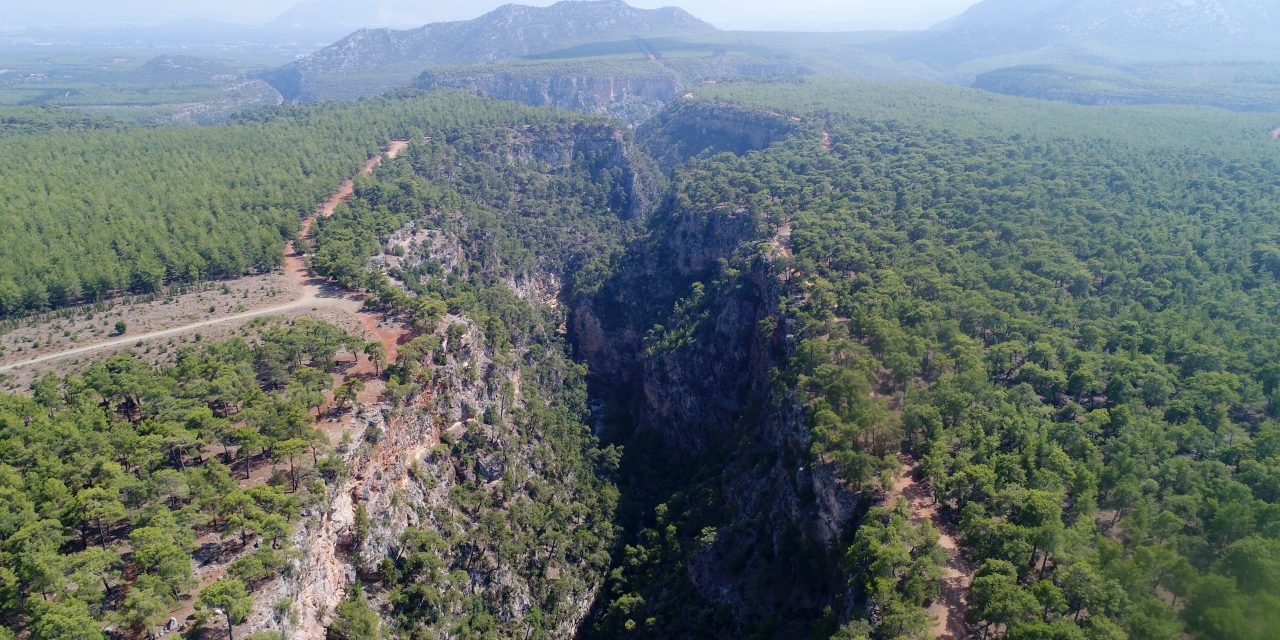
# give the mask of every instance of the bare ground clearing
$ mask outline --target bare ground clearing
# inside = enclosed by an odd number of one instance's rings
[[[327,286],[322,280],[311,277],[302,257],[289,242],[282,272],[227,281],[208,291],[163,298],[142,304],[121,304],[101,312],[77,314],[19,328],[0,336],[0,388],[9,391],[24,390],[31,381],[48,370],[64,372],[77,368],[93,357],[140,347],[162,355],[170,350],[163,348],[185,342],[189,334],[200,333],[203,339],[235,334],[227,332],[261,316],[300,313],[310,315],[322,308],[334,308],[357,318],[356,326],[378,328],[378,319],[360,314],[360,298]],[[308,238],[314,218],[331,215],[339,204],[353,197],[354,180],[346,179],[332,196],[318,206],[315,215],[303,219],[301,235]],[[408,141],[391,141],[386,152],[370,159],[360,170],[361,175],[370,175],[384,157],[394,158],[408,146]],[[393,345],[399,336],[370,331],[370,337]],[[119,321],[126,323],[126,334],[117,336],[114,324]]]
[[[39,357],[51,356],[53,361],[71,354],[74,349],[107,343],[119,339],[127,341],[113,348],[102,346],[99,355],[133,347],[142,336],[215,318],[221,318],[278,306],[299,298],[299,287],[296,281],[283,271],[248,277],[212,284],[207,290],[157,298],[153,301],[137,303],[105,303],[101,312],[90,305],[55,314],[43,322],[23,325],[0,335],[0,374],[8,374],[0,387],[6,390],[24,389],[33,377],[53,368],[50,361],[32,362]],[[125,322],[128,328],[122,337],[115,334],[115,322]],[[207,329],[201,337],[212,337],[215,332]]]

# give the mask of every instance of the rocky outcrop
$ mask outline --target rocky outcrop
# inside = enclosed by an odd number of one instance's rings
[[[793,78],[810,73],[808,68],[791,61],[737,53],[714,52],[703,55],[675,57],[669,60],[652,55],[650,59],[596,59],[534,62],[524,61],[509,64],[431,69],[421,75],[413,86],[424,89],[451,88],[471,89],[491,98],[520,102],[532,106],[546,106],[617,118],[632,124],[638,124],[659,113],[664,106],[693,87],[703,84],[753,78]]]
[[[224,96],[219,99],[189,104],[173,115],[165,118],[163,124],[209,124],[224,121],[237,113],[259,107],[280,105],[283,101],[282,96],[271,85],[261,80],[247,79],[232,83],[222,88]]]
[[[749,110],[690,99],[680,101],[637,129],[637,136],[641,147],[665,169],[670,170],[698,154],[727,152],[739,155],[765,148],[789,135],[803,123],[798,119],[781,114]]]
[[[393,417],[380,405],[362,406],[349,418],[347,428],[359,445],[344,446],[339,451],[349,473],[327,488],[323,503],[309,507],[303,514],[291,542],[298,552],[284,574],[258,590],[253,611],[246,623],[251,630],[279,630],[288,637],[322,638],[335,610],[357,578],[357,565],[349,559],[354,543],[355,506],[358,500],[376,504],[388,496],[391,485],[385,479],[403,471],[401,462],[386,456],[393,446],[434,441],[434,424],[423,423],[410,427],[411,422],[397,416],[400,426],[393,430],[387,429],[388,420]],[[370,439],[389,430],[402,436],[392,439],[383,439],[381,447],[367,446]]]
[[[491,68],[473,70],[429,71],[422,75],[416,84],[419,88],[467,88],[496,99],[514,101],[534,106],[546,106],[614,117],[631,122],[641,121],[653,115],[682,90],[682,83],[674,74],[666,73],[639,76],[581,75],[569,73],[528,74],[517,70],[506,71]]]

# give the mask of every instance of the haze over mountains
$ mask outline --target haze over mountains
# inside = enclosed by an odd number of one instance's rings
[[[289,101],[356,97],[408,86],[467,86],[500,97],[538,104],[574,105],[628,100],[636,79],[670,78],[672,87],[738,78],[803,73],[937,80],[978,86],[1000,92],[1084,102],[1173,102],[1206,103],[1244,109],[1261,109],[1275,103],[1280,87],[1270,85],[1271,65],[1280,60],[1280,39],[1274,38],[1280,10],[1259,0],[986,0],[927,31],[907,33],[790,34],[722,31],[679,8],[648,10],[634,8],[619,0],[599,2],[563,2],[544,8],[508,5],[473,20],[432,24],[409,30],[361,29],[323,49],[264,76]],[[493,69],[447,72],[445,80],[431,70],[446,66],[501,64],[518,67],[517,78],[493,79]],[[423,71],[431,72],[424,81],[412,82]]]
[[[265,25],[251,26],[192,20],[138,31],[120,28],[66,34],[27,32],[0,37],[0,45],[43,38],[85,46],[86,42],[108,43],[113,50],[147,42],[151,48],[137,63],[160,54],[254,59],[237,65],[242,73],[226,83],[264,80],[279,97],[255,90],[252,103],[349,99],[404,88],[464,87],[503,99],[609,114],[632,120],[644,117],[678,92],[703,83],[776,76],[831,75],[949,82],[1010,94],[1094,104],[1174,103],[1207,104],[1245,110],[1267,110],[1280,101],[1280,7],[1263,0],[985,0],[927,30],[912,32],[799,33],[722,30],[681,8],[639,9],[621,0],[559,2],[545,8],[508,4],[472,20],[422,23],[420,14],[439,10],[400,0],[372,3],[306,0]],[[20,104],[54,104],[70,95],[63,86],[34,87],[55,75],[35,64],[26,76],[0,77],[0,84],[22,82]],[[249,104],[239,97],[221,102],[234,107]],[[202,112],[225,115],[222,107]]]
[[[376,27],[402,27],[417,26],[431,21],[434,17],[418,3],[397,1],[372,4],[345,2],[341,0],[303,0],[264,26],[270,30],[330,30],[346,28],[353,29]]]
[[[955,18],[943,22],[933,29],[933,36],[945,35],[942,40],[954,46],[962,41],[970,44],[975,55],[1021,51],[1043,47],[1059,46],[1155,58],[1205,56],[1220,58],[1257,59],[1280,51],[1276,30],[1280,25],[1280,6],[1264,0],[1027,0],[985,0]]]
[[[160,23],[135,10],[99,15],[97,11],[87,11],[83,22],[65,24],[58,20],[36,19],[43,14],[35,11],[25,19],[22,12],[0,18],[0,43],[32,41],[57,45],[78,43],[97,45],[159,47],[204,47],[237,43],[272,44],[301,40],[310,44],[305,53],[361,28],[391,27],[412,28],[439,19],[439,13],[410,0],[380,0],[375,3],[334,0],[303,0],[268,20],[233,20],[203,17],[181,18]]]
[[[1092,104],[1178,103],[1206,104],[1244,110],[1272,110],[1280,101],[1277,64],[1280,60],[1280,5],[1262,0],[1032,0],[986,0],[926,33],[908,35],[885,44],[881,51],[900,59],[915,60],[953,72],[952,80],[1003,93]]]
[[[483,64],[549,52],[578,44],[677,34],[712,34],[716,28],[675,7],[651,10],[633,8],[621,0],[608,0],[601,2],[563,2],[544,8],[509,4],[471,21],[437,23],[410,30],[362,29],[325,48],[266,76],[287,99],[366,95],[401,86],[427,68],[448,65]]]
[[[283,639],[794,640],[1274,640],[1280,625],[1280,340],[1280,67],[1273,9],[1255,0],[990,0],[919,31],[756,31],[726,29],[724,6],[752,15],[770,1],[801,23],[903,0],[717,0],[524,0],[550,6],[497,5],[503,0],[308,0],[279,16],[288,0],[220,0],[209,12],[262,3],[256,26],[197,20],[154,26],[0,40],[0,640]],[[197,8],[202,0],[128,0],[119,19]],[[66,8],[102,0],[42,0]],[[907,0],[920,8],[958,0]]]

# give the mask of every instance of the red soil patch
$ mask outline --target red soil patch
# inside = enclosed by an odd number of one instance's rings
[[[394,362],[398,352],[398,346],[412,337],[409,327],[387,322],[379,315],[357,309],[349,311],[382,345],[388,362]],[[365,388],[357,394],[356,404],[368,404],[376,402],[381,395],[384,386],[378,378],[379,372],[367,356],[357,353],[349,366],[340,374],[335,376],[335,383],[340,384],[346,380],[357,378],[365,382]],[[318,207],[314,215],[302,221],[300,236],[310,243],[315,219],[332,215],[339,204],[348,201],[354,194],[354,179],[349,179],[342,182],[338,190]],[[309,290],[316,290],[313,275],[305,264],[304,256],[296,250],[292,242],[286,248],[285,269],[300,282],[309,284]],[[331,394],[328,401],[319,408],[316,425],[332,439],[341,436],[341,415],[335,415],[333,399]],[[391,140],[386,152],[369,159],[361,169],[359,175],[370,175],[385,157],[393,159],[408,147],[409,140]],[[362,295],[348,296],[352,301],[362,301]]]

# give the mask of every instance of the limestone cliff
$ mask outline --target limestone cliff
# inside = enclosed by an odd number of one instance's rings
[[[663,107],[692,87],[704,84],[734,80],[796,77],[810,72],[803,65],[783,59],[765,58],[749,54],[717,52],[707,54],[659,58],[655,53],[648,58],[622,59],[521,60],[499,65],[453,67],[429,69],[420,76],[414,86],[424,89],[451,88],[472,89],[488,97],[519,102],[533,106],[546,106],[614,117],[633,124],[638,124],[661,112]]]
[[[614,633],[621,600],[644,601],[642,608],[626,615],[654,617],[664,637],[692,637],[713,626],[729,636],[761,633],[770,638],[804,633],[826,606],[843,607],[846,590],[838,569],[842,537],[848,533],[859,506],[858,497],[842,490],[830,473],[807,465],[811,436],[804,408],[779,376],[791,354],[791,323],[786,307],[790,229],[785,213],[743,202],[699,202],[698,180],[712,171],[697,160],[675,172],[671,196],[651,221],[649,236],[631,247],[613,279],[576,303],[572,335],[580,355],[588,362],[611,436],[628,443],[629,456],[640,446],[663,452],[657,458],[640,452],[622,472],[638,478],[623,492],[657,510],[657,525],[669,526],[679,540],[679,560],[659,560],[663,570],[682,570],[684,580],[655,591],[626,577],[635,558],[624,559],[611,589],[623,599],[597,605],[596,632],[604,638]],[[694,152],[763,150],[800,125],[786,117],[714,107],[693,106],[668,111],[641,135],[648,148],[665,148],[661,140],[697,129],[702,137],[683,137],[691,146],[671,152],[670,164]],[[631,514],[650,528],[653,514]],[[640,531],[640,542],[653,537]]]
[[[642,121],[658,111],[682,89],[682,82],[671,73],[638,76],[589,75],[551,73],[534,75],[491,68],[481,68],[473,70],[429,71],[419,79],[418,86],[425,89],[446,88],[471,88],[489,97],[537,106],[546,106],[614,117],[628,121]]]

